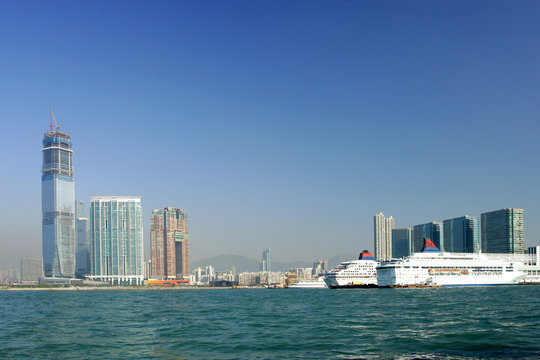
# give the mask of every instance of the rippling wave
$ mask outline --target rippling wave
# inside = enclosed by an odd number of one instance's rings
[[[337,290],[318,289],[270,290],[262,289],[158,290],[26,291],[0,291],[0,359],[245,359],[425,359],[540,358],[540,286],[509,286],[507,287]]]

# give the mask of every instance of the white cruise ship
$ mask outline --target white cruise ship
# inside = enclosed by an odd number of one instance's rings
[[[409,286],[476,286],[517,284],[526,274],[518,269],[521,264],[517,259],[513,259],[511,254],[454,253],[440,252],[430,239],[425,239],[423,251],[401,259],[389,261],[377,267],[378,287]]]
[[[377,277],[376,268],[380,263],[376,261],[372,254],[365,249],[360,255],[358,260],[355,260],[343,262],[333,269],[323,275],[325,283],[331,288],[352,288],[373,287],[377,287]]]

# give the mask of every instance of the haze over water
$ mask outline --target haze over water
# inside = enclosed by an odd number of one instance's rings
[[[379,289],[345,291],[321,289],[289,290],[217,290],[27,291],[0,291],[0,359],[104,359],[133,359],[137,358],[168,359],[218,358],[222,359],[339,358],[439,358],[443,359],[482,358],[540,358],[540,286],[505,286],[474,288]]]

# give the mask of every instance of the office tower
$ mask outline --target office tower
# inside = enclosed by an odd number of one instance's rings
[[[315,260],[313,264],[313,269],[312,274],[313,276],[317,276],[322,274],[329,269],[328,268],[328,261],[326,260]]]
[[[39,278],[43,276],[43,264],[41,258],[22,258],[21,261],[21,268],[20,272],[21,276],[21,283],[26,284],[37,284]]]
[[[392,229],[392,258],[400,258],[411,255],[412,251],[413,237],[413,228],[401,228],[397,229]]]
[[[421,252],[424,244],[424,238],[430,238],[440,251],[445,251],[444,242],[444,228],[442,222],[436,222],[434,221],[429,223],[414,226],[413,229],[414,232],[413,237],[413,247],[412,252]]]
[[[264,272],[268,272],[271,271],[270,248],[269,250],[269,248],[262,252],[262,259],[260,262],[260,271]]]
[[[485,253],[507,253],[522,254],[525,252],[524,243],[524,209],[505,208],[500,210],[493,211],[481,214],[481,250]]]
[[[91,244],[91,274],[89,278],[100,281],[107,281],[116,285],[141,284],[144,278],[143,231],[141,197],[117,196],[91,197],[90,218]]]
[[[77,199],[75,202],[76,234],[76,277],[82,278],[86,275],[90,274],[90,243],[89,220],[87,216],[86,203]]]
[[[444,250],[450,252],[475,253],[479,251],[480,247],[480,242],[479,219],[477,216],[467,216],[445,220],[443,221],[444,237]]]
[[[59,127],[53,132],[51,124],[51,131],[45,133],[43,142],[42,193],[42,248],[44,273],[45,277],[73,278],[75,274],[75,210],[74,187],[72,155],[73,155],[71,138],[69,134],[59,131]]]
[[[393,216],[385,217],[381,211],[374,216],[374,238],[375,256],[378,261],[386,261],[392,259],[392,231],[394,227],[394,221]]]
[[[187,215],[185,211],[179,208],[167,207],[162,210],[154,210],[151,215],[150,243],[151,249],[152,277],[156,279],[189,279],[189,244],[187,224]]]

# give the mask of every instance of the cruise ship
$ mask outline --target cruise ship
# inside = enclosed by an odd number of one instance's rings
[[[311,288],[309,289],[318,288],[327,288],[326,284],[320,276],[318,279],[314,280],[308,280],[297,282],[288,286],[287,287],[287,288],[296,289],[304,289]]]
[[[472,286],[505,285],[517,284],[526,274],[518,269],[522,264],[510,254],[455,253],[440,252],[430,239],[424,239],[424,246],[422,252],[412,254],[411,256],[386,262],[376,268],[379,287],[440,286]]]
[[[377,287],[377,275],[376,268],[380,263],[376,261],[372,254],[365,250],[359,255],[359,259],[350,261],[343,262],[333,269],[323,275],[325,283],[331,288],[354,288]]]

